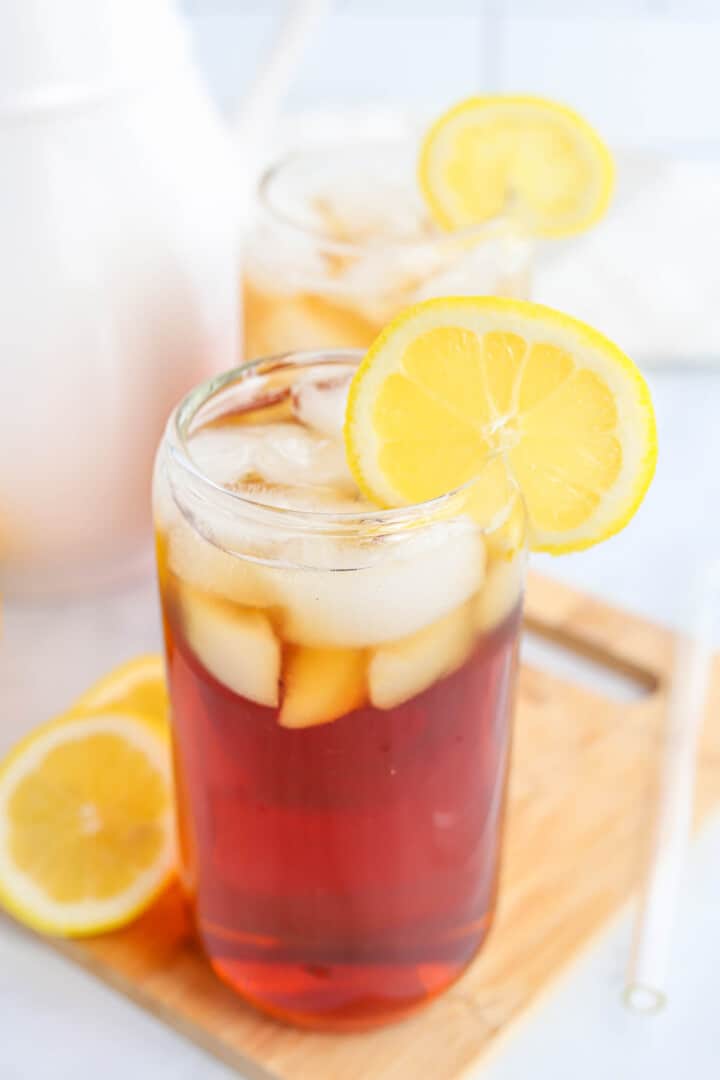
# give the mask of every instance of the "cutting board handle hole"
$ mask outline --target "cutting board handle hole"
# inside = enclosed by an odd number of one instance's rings
[[[524,627],[521,650],[522,661],[534,667],[614,701],[625,704],[638,701],[656,692],[659,687],[659,680],[655,674],[596,647],[579,637],[528,620]]]

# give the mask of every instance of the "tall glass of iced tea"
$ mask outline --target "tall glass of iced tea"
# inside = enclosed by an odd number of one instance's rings
[[[245,357],[254,358],[291,350],[342,346],[367,348],[385,324],[406,306],[433,296],[487,293],[524,299],[529,291],[531,242],[514,215],[500,215],[484,224],[450,233],[443,231],[432,220],[422,200],[416,178],[417,143],[410,139],[398,142],[380,140],[330,145],[292,154],[270,169],[260,181],[254,223],[246,240],[243,285]]]
[[[347,468],[341,432],[345,395],[360,354],[328,350],[255,362],[199,387],[182,402],[169,423],[157,462],[155,495],[159,574],[164,611],[183,875],[201,941],[216,972],[251,1003],[293,1023],[339,1030],[367,1027],[397,1018],[447,987],[461,974],[484,941],[493,918],[509,753],[524,561],[523,543],[497,543],[502,512],[484,526],[463,512],[466,489],[422,505],[384,512],[364,501]]]

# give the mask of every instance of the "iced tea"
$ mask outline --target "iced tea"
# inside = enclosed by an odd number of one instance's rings
[[[320,148],[291,155],[268,172],[259,186],[255,222],[246,243],[243,293],[245,357],[270,356],[290,350],[345,346],[367,348],[384,325],[406,306],[433,296],[489,293],[523,298],[529,293],[530,243],[516,222],[502,216],[481,226],[449,234],[434,226],[422,202],[415,177],[415,144],[378,141]]]
[[[452,510],[452,496],[420,507],[381,512],[364,500],[347,469],[340,429],[354,356],[329,354],[250,365],[194,393],[172,418],[158,460],[155,497],[159,567],[166,631],[183,875],[201,940],[215,971],[251,1003],[295,1023],[341,1030],[371,1026],[394,1019],[441,991],[461,974],[485,939],[493,917],[508,762],[524,555],[494,545],[492,533]]]

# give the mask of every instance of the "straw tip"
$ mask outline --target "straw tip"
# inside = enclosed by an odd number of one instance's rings
[[[623,996],[624,1003],[631,1011],[648,1015],[654,1015],[660,1013],[665,1007],[667,1003],[667,998],[664,992],[656,988],[639,983],[631,983],[625,989]]]

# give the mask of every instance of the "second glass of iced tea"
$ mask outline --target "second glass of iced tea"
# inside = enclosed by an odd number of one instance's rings
[[[419,141],[408,138],[401,140],[367,140],[331,144],[291,154],[269,169],[259,184],[254,221],[245,243],[243,285],[244,355],[250,359],[292,350],[341,346],[367,348],[381,330],[402,308],[433,296],[490,294],[526,299],[530,285],[531,240],[514,215],[502,214],[480,226],[449,233],[434,224],[421,198],[415,173]]]
[[[248,1001],[291,1023],[340,1030],[368,1027],[398,1018],[443,990],[461,975],[484,941],[493,918],[509,756],[524,564],[523,543],[498,543],[501,513],[484,525],[463,512],[466,490],[421,505],[383,512],[364,500],[347,468],[341,432],[345,397],[359,354],[330,351],[255,362],[199,387],[175,410],[159,453],[155,485],[159,575],[164,610],[183,877],[202,944],[215,971]]]

